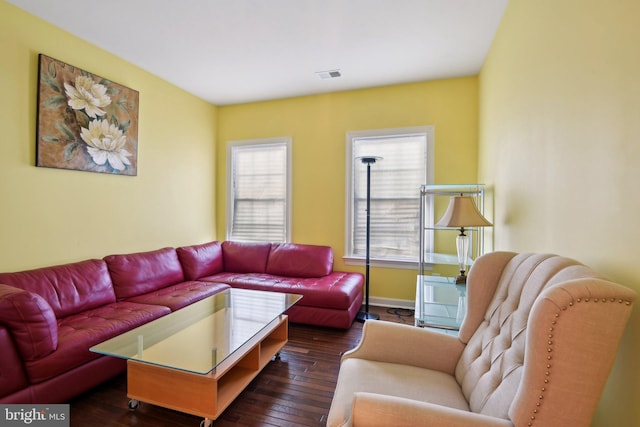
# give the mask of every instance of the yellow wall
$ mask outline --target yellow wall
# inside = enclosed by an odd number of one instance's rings
[[[582,0],[511,0],[480,76],[480,129],[479,178],[495,187],[494,210],[494,243],[497,250],[554,252],[580,260],[616,281],[640,292],[638,245],[640,238],[638,215],[640,211],[640,56],[638,48],[640,37],[640,3],[636,0],[603,0],[586,2]],[[640,312],[636,309],[627,328],[614,368],[594,421],[595,426],[640,426],[640,372],[636,367],[639,354]]]
[[[488,208],[496,226],[488,230],[496,250],[555,252],[581,260],[615,280],[640,291],[637,249],[640,227],[636,225],[640,202],[636,187],[640,179],[640,56],[638,52],[640,4],[637,0],[584,1],[580,0],[511,0],[478,81],[475,77],[395,86],[216,108],[125,62],[0,0],[0,201],[0,271],[16,270],[124,252],[225,238],[225,141],[281,136],[293,136],[293,241],[334,246],[337,269],[362,271],[361,267],[345,266],[341,258],[344,252],[345,135],[346,131],[434,124],[436,143],[436,183],[484,182],[494,188]],[[35,167],[37,53],[46,54],[140,91],[139,164],[137,178]],[[634,367],[639,351],[640,316],[636,309],[624,338],[617,360],[594,421],[594,426],[640,426],[640,374]],[[415,271],[372,268],[372,297],[413,299]]]
[[[437,183],[462,183],[475,181],[477,174],[477,77],[455,79],[393,86],[223,107],[218,108],[217,187],[217,235],[223,237],[225,233],[226,142],[232,140],[292,136],[293,174],[293,208],[292,241],[333,246],[336,270],[365,271],[362,267],[345,266],[343,262],[345,236],[345,175],[346,131],[432,125],[435,129],[435,178]],[[416,270],[404,270],[371,268],[371,297],[414,300]]]
[[[0,219],[0,271],[11,271],[103,256],[112,253],[154,249],[164,246],[197,243],[215,238],[215,107],[104,51],[0,0]],[[35,150],[37,67],[39,53],[43,53],[139,91],[138,177],[132,177],[35,167]]]

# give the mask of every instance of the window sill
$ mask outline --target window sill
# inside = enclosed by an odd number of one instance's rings
[[[390,260],[370,259],[370,266],[375,267],[401,269],[418,270],[418,261],[400,260]],[[366,259],[361,257],[352,257],[344,256],[342,259],[344,260],[346,265],[357,266],[365,266],[366,262]],[[425,266],[425,269],[431,270],[432,266],[430,264]]]

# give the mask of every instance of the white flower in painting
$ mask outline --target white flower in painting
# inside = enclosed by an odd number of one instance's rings
[[[89,117],[94,118],[98,116],[102,116],[107,113],[100,108],[108,106],[111,102],[111,98],[106,94],[107,88],[103,85],[94,82],[92,78],[85,76],[77,76],[75,82],[75,87],[67,83],[64,84],[66,90],[65,92],[68,97],[68,105],[75,110],[80,110],[84,109]]]
[[[132,155],[124,148],[127,140],[123,132],[113,124],[109,124],[106,120],[94,120],[89,123],[89,128],[82,128],[80,136],[88,145],[87,150],[95,163],[99,165],[104,165],[107,161],[111,167],[119,171],[125,169],[126,165],[131,165],[128,157]]]

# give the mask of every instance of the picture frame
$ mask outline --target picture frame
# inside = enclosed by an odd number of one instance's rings
[[[136,176],[138,161],[138,124],[139,92],[43,54],[39,54],[36,148],[36,166],[41,167],[65,169],[122,175]]]

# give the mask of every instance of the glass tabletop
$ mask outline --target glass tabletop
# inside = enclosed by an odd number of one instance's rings
[[[93,352],[201,374],[209,373],[223,361],[297,302],[303,296],[294,294],[238,289],[229,289],[192,304],[106,341],[91,348]]]

